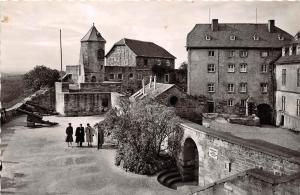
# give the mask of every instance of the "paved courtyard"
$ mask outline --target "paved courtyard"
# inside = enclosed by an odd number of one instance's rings
[[[26,194],[30,195],[45,194],[49,195],[52,194],[83,194],[87,195],[100,194],[153,194],[157,195],[180,194],[187,194],[183,191],[177,191],[166,188],[158,183],[155,176],[151,177],[138,175],[126,172],[118,167],[114,166],[114,158],[115,150],[107,146],[103,149],[99,150],[95,148],[86,148],[68,147],[64,141],[65,137],[65,129],[68,122],[72,123],[74,128],[81,123],[85,125],[88,123],[93,124],[103,119],[102,117],[48,117],[44,119],[59,122],[58,126],[52,127],[31,129],[24,126],[26,118],[22,116],[2,126],[2,135],[1,152],[4,165],[1,175],[1,180],[2,188],[0,194]]]

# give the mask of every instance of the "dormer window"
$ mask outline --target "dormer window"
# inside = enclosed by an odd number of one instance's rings
[[[253,35],[253,39],[257,41],[258,39],[259,41],[259,37],[257,35]]]
[[[234,35],[230,35],[230,40],[236,40],[236,36]]]
[[[284,37],[280,34],[278,34],[278,40],[284,40]]]
[[[211,36],[207,35],[205,37],[206,40],[211,40]]]

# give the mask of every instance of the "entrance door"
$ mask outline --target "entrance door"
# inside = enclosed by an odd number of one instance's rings
[[[208,113],[213,113],[214,111],[214,102],[208,102]]]
[[[253,102],[249,102],[251,103],[248,103],[248,114],[251,115],[255,113],[255,106]]]
[[[260,119],[260,123],[263,124],[272,124],[272,108],[267,104],[261,104],[257,106],[257,115]]]
[[[281,115],[281,117],[280,126],[284,126],[284,115]]]

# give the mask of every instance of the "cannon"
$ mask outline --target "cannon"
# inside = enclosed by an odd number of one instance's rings
[[[47,121],[43,120],[43,116],[26,110],[24,110],[20,108],[19,108],[16,110],[25,114],[27,114],[27,127],[35,127],[52,126],[56,125],[59,123]]]

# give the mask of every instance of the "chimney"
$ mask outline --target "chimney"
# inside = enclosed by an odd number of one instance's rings
[[[149,89],[151,89],[152,81],[152,75],[150,76]]]
[[[156,76],[154,76],[154,91],[156,88]]]
[[[145,93],[145,82],[143,77],[142,82],[142,92],[144,96]]]
[[[274,33],[275,31],[275,20],[268,20],[268,29],[269,33]]]
[[[218,19],[212,19],[212,22],[211,27],[212,31],[218,31]]]

